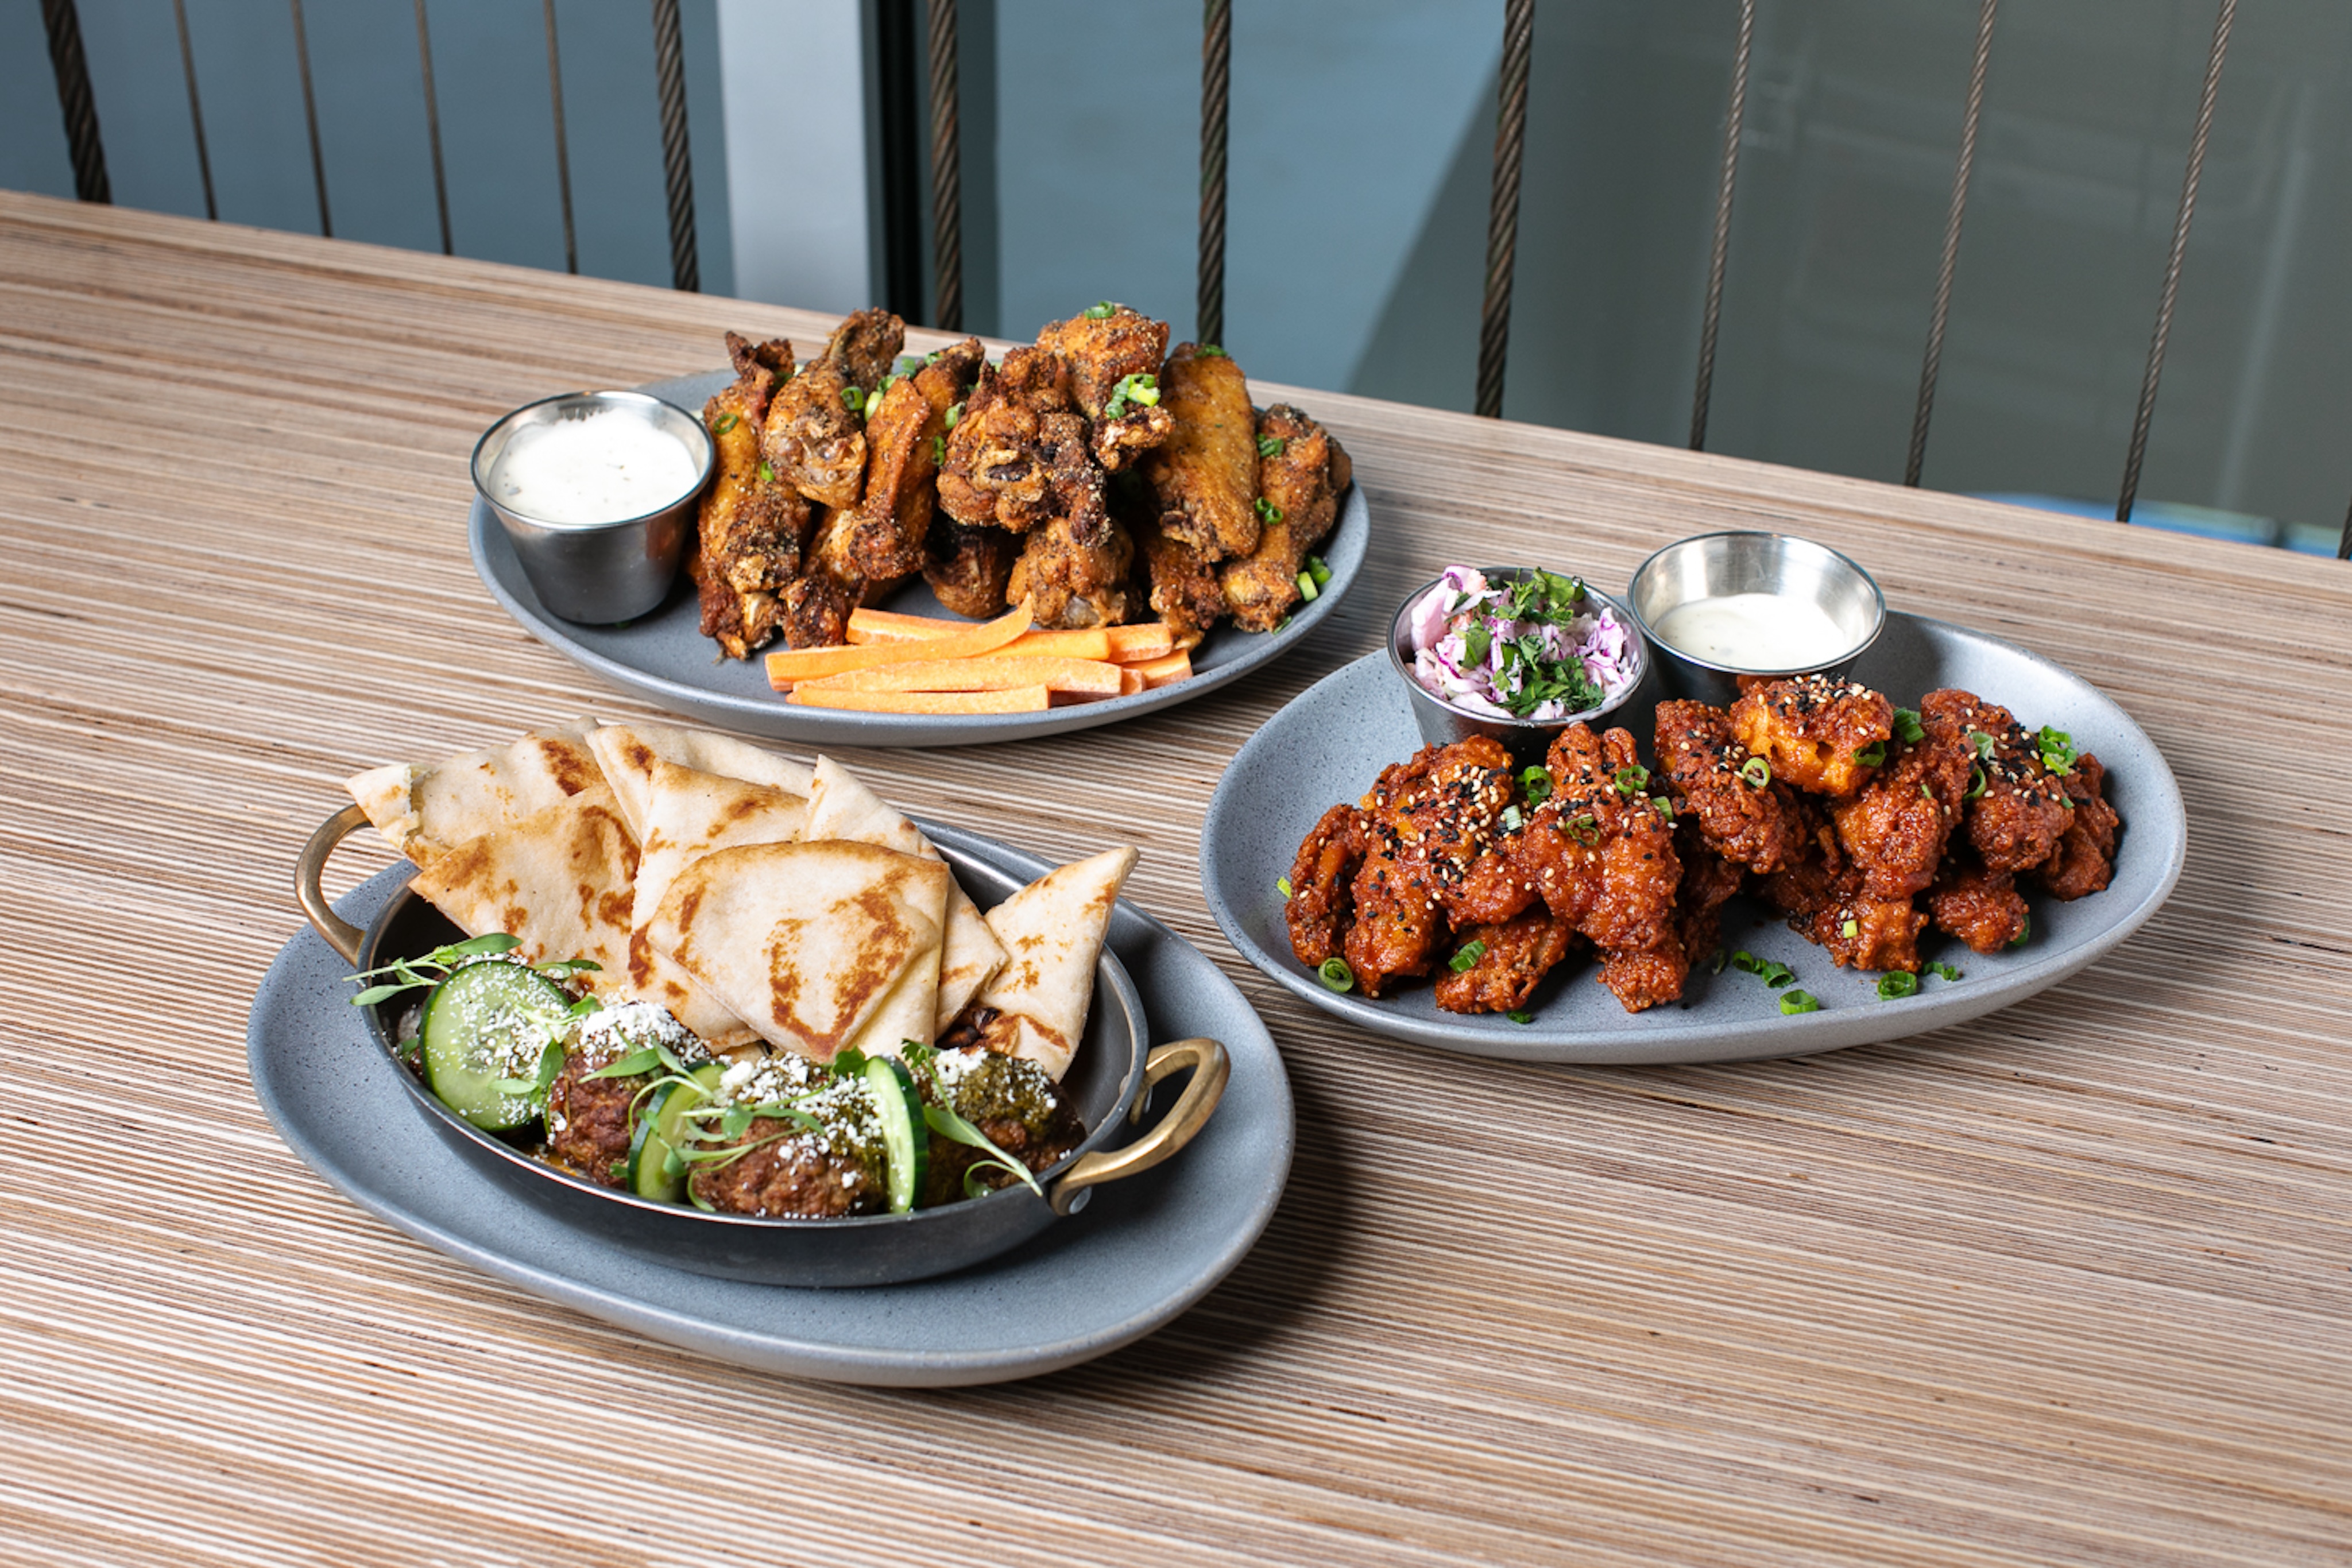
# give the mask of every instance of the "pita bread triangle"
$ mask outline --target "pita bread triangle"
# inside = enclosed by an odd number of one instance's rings
[[[1006,964],[980,993],[978,1002],[1000,1014],[985,1030],[982,1039],[991,1050],[1036,1061],[1058,1082],[1081,1040],[1093,991],[1096,966],[1120,888],[1139,855],[1132,847],[1117,849],[1055,869],[989,911],[985,919],[1009,955]]]
[[[811,792],[811,772],[806,767],[730,737],[656,725],[633,725],[599,727],[585,737],[613,789],[633,832],[642,841],[653,762],[658,761],[778,789],[804,800]]]
[[[345,785],[377,831],[420,866],[445,850],[505,829],[593,789],[603,790],[606,780],[586,738],[598,724],[591,717],[552,730],[528,734],[507,746],[463,754],[436,764],[392,764],[352,777]]]
[[[896,1019],[916,1005],[928,1013],[937,1003],[920,977],[936,971],[950,875],[944,864],[861,842],[825,841],[739,845],[714,851],[691,862],[673,880],[648,930],[649,941],[770,1043],[828,1062],[877,1019]],[[912,970],[914,991],[893,995]]]
[[[600,780],[594,787],[461,843],[441,847],[425,858],[410,885],[471,936],[505,931],[520,940],[518,956],[533,964],[573,957],[592,960],[601,967],[581,977],[600,996],[617,996],[628,971],[634,881],[639,855],[611,795]]]
[[[803,835],[812,841],[833,839],[870,843],[937,861],[940,854],[908,818],[879,799],[844,767],[827,757],[819,757],[814,769],[809,820]],[[1004,949],[971,899],[950,877],[936,1014],[929,1031],[907,1037],[929,1041],[946,1028],[1005,962]]]
[[[645,771],[640,850],[635,880],[625,990],[635,999],[657,1003],[717,1051],[750,1044],[757,1036],[744,1019],[652,946],[648,934],[663,898],[678,873],[696,860],[718,849],[750,843],[788,842],[796,840],[807,814],[806,801],[784,790],[677,765],[654,756]]]

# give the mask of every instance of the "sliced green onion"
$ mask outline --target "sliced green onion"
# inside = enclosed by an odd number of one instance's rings
[[[720,435],[730,434],[741,423],[739,415],[731,412],[722,414],[714,425],[714,433]]]
[[[853,413],[864,413],[867,396],[862,390],[853,385],[845,387],[842,392],[842,399],[846,409]]]
[[[1487,946],[1484,941],[1475,939],[1459,949],[1449,960],[1449,967],[1454,973],[1462,974],[1473,969],[1487,950]]]
[[[1849,939],[1857,937],[1859,929],[1857,920],[1853,918],[1847,918],[1841,926],[1841,936]]]
[[[1672,823],[1676,820],[1675,810],[1670,799],[1664,795],[1651,797],[1650,804],[1667,822]]]
[[[1981,730],[1971,730],[1967,733],[1967,739],[1975,749],[1979,758],[1990,759],[1993,755],[1996,746],[1994,737]]]
[[[1883,974],[1877,982],[1876,992],[1880,999],[1897,999],[1916,995],[1920,988],[1918,978],[1916,975],[1897,970]]]
[[[1500,815],[1499,821],[1506,831],[1518,831],[1522,827],[1525,821],[1519,807],[1516,803],[1507,807]]]
[[[1521,788],[1530,806],[1539,806],[1552,794],[1554,786],[1552,778],[1548,768],[1538,765],[1531,765],[1524,770],[1519,779]]]
[[[1650,773],[1646,768],[1637,765],[1632,765],[1616,769],[1613,776],[1614,788],[1622,795],[1633,795],[1643,789],[1649,782]]]
[[[1589,846],[1598,844],[1601,836],[1598,823],[1593,814],[1587,812],[1568,820],[1564,825],[1566,830],[1578,842]]]
[[[1772,774],[1769,761],[1762,757],[1751,757],[1738,770],[1739,777],[1752,788],[1759,789],[1766,788],[1770,782]]]
[[[965,405],[961,402],[953,404],[948,409],[944,417],[944,428],[950,432],[955,430],[962,418]]]
[[[2070,775],[2074,771],[2079,754],[2068,733],[2045,726],[2036,734],[2035,740],[2044,766],[2048,771],[2062,775]]]
[[[902,378],[894,371],[884,375],[867,400],[869,409],[878,403],[883,394]]]
[[[1745,949],[1733,951],[1729,958],[1730,966],[1745,973],[1761,974],[1761,962]]]
[[[1123,417],[1131,402],[1148,407],[1158,405],[1160,396],[1154,375],[1147,373],[1134,373],[1124,377],[1118,382],[1104,410],[1105,418],[1115,420]]]
[[[1855,752],[1855,761],[1864,767],[1877,767],[1885,762],[1887,751],[1887,744],[1884,741],[1874,741]]]
[[[1919,785],[1919,790],[1922,797],[1932,801],[1934,798],[1933,791],[1926,781],[1922,780]]]
[[[1330,567],[1318,556],[1311,554],[1305,559],[1305,567],[1313,576],[1318,586],[1328,583],[1332,574]]]
[[[1221,346],[1213,343],[1203,343],[1196,346],[1195,358],[1213,358],[1230,357]]]
[[[1935,962],[1926,966],[1927,972],[1931,973],[1948,982],[1955,982],[1962,978],[1962,972],[1951,964],[1945,962]]]
[[[1920,714],[1916,710],[1897,706],[1894,711],[1893,729],[1895,737],[1907,744],[1916,744],[1924,738],[1925,731]]]
[[[1118,308],[1113,301],[1102,300],[1087,308],[1083,313],[1085,319],[1094,320],[1108,319],[1115,314]]]
[[[2013,948],[2022,946],[2031,936],[2031,916],[2029,912],[2021,916],[2021,928],[2018,935],[2005,946]]]
[[[1286,449],[1286,442],[1282,438],[1268,436],[1260,436],[1257,442],[1257,450],[1261,458],[1270,458],[1280,455]]]
[[[772,485],[778,480],[774,471],[768,460],[762,459],[758,465],[757,476],[761,483]]]
[[[1532,1013],[1525,1010],[1514,1009],[1505,1015],[1510,1021],[1523,1026],[1531,1024],[1533,1020]]]
[[[1259,497],[1255,503],[1256,512],[1262,522],[1270,526],[1282,524],[1285,516],[1283,509],[1264,497]]]
[[[1718,976],[1725,967],[1728,957],[1727,952],[1719,946],[1712,953],[1710,973]]]
[[[931,362],[931,359],[909,353],[902,353],[894,361],[893,371],[898,377],[912,376]]]
[[[1318,970],[1318,977],[1325,986],[1335,992],[1344,993],[1353,989],[1355,979],[1351,968],[1343,957],[1334,956],[1325,961]]]
[[[1286,875],[1277,880],[1276,886],[1278,892],[1285,900],[1288,900],[1294,895],[1292,883],[1289,878]]]
[[[1971,771],[1970,782],[1964,795],[1964,800],[1973,800],[1979,799],[1986,793],[1988,787],[1987,774],[1981,765],[1973,765]]]
[[[943,466],[945,453],[944,435],[935,434],[932,443],[932,450],[935,465]]]
[[[1318,595],[1319,590],[1311,573],[1302,570],[1298,574],[1296,580],[1303,601],[1313,601]]]
[[[1821,1009],[1821,1002],[1809,992],[1799,989],[1786,992],[1780,998],[1780,1009],[1785,1016],[1813,1012]]]

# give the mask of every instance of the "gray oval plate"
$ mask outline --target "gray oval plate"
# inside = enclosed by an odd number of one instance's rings
[[[1500,1016],[1443,1012],[1425,981],[1380,1001],[1331,992],[1291,954],[1278,888],[1306,832],[1330,804],[1361,796],[1385,765],[1407,758],[1423,745],[1400,679],[1380,652],[1357,660],[1310,688],[1270,719],[1237,753],[1214,794],[1202,828],[1201,862],[1205,899],[1229,939],[1252,963],[1304,1001],[1370,1031],[1462,1052],[1524,1060],[1597,1064],[1664,1064],[1790,1057],[1885,1040],[1967,1020],[2031,996],[2099,959],[2150,917],[2171,892],[2186,856],[2186,819],[2179,790],[2159,751],[2122,709],[2076,675],[2013,644],[1938,621],[1890,612],[1886,629],[1853,674],[1905,703],[1940,686],[1961,686],[2011,708],[2024,723],[2061,727],[2106,766],[2106,792],[2124,820],[2113,883],[2105,891],[2072,903],[2032,896],[2032,939],[2022,949],[1986,957],[1933,932],[1922,940],[1923,957],[1949,961],[1964,973],[1958,983],[1923,977],[1921,992],[1908,999],[1879,1000],[1872,977],[1834,967],[1828,956],[1744,896],[1724,910],[1724,945],[1786,964],[1822,1002],[1821,1011],[1784,1017],[1761,980],[1738,971],[1694,968],[1681,1003],[1631,1015],[1591,977],[1590,961],[1571,958],[1537,990],[1527,1026]],[[1644,692],[1620,716],[1648,749],[1655,697]]]
[[[1055,707],[1041,713],[944,716],[856,713],[793,707],[768,685],[761,658],[729,661],[699,630],[697,599],[684,574],[657,612],[620,626],[590,626],[556,618],[540,602],[496,517],[477,496],[468,522],[475,570],[504,609],[532,635],[599,677],[667,708],[727,728],[796,742],[881,747],[929,747],[1011,741],[1086,728],[1145,714],[1196,698],[1279,656],[1318,625],[1355,583],[1365,556],[1370,519],[1360,485],[1347,491],[1334,528],[1320,552],[1331,573],[1328,582],[1276,633],[1250,633],[1226,623],[1212,630],[1192,653],[1193,675],[1183,681],[1129,696]],[[731,372],[716,371],[648,384],[637,389],[694,411],[731,380]],[[917,581],[893,595],[883,607],[905,614],[947,615],[927,587]]]
[[[286,945],[258,988],[248,1018],[248,1067],[257,1095],[288,1145],[328,1182],[400,1230],[459,1260],[548,1299],[668,1343],[759,1369],[832,1381],[900,1386],[957,1386],[1036,1375],[1091,1359],[1156,1331],[1202,1296],[1238,1263],[1265,1228],[1287,1178],[1294,1133],[1291,1091],[1275,1043],[1239,990],[1198,949],[1124,901],[1115,910],[1108,942],[1139,990],[1158,1039],[1213,1036],[1226,1045],[1233,1074],[1217,1112],[1190,1146],[1154,1170],[1097,1188],[1089,1204],[1033,1240],[976,1269],[918,1282],[869,1288],[800,1289],[703,1277],[650,1261],[515,1199],[429,1129],[348,998],[348,966],[309,930]],[[341,915],[364,927],[412,873],[401,866],[373,877],[337,904]],[[973,835],[959,845],[1026,882],[1048,869],[1045,861]]]

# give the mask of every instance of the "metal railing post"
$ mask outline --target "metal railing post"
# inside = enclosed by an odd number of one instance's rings
[[[79,200],[110,204],[110,189],[75,0],[43,0],[42,8]]]
[[[1533,0],[1507,0],[1503,51],[1498,77],[1497,120],[1491,183],[1490,210],[1475,410],[1481,417],[1501,417],[1515,265],[1516,242],[1525,141],[1528,88],[1533,18]]]
[[[1198,252],[1195,338],[1199,342],[1222,344],[1224,337],[1223,309],[1226,228],[1226,192],[1231,35],[1230,0],[1204,0],[1203,16]]]
[[[1999,0],[1982,0],[1967,92],[1953,188],[1931,308],[1931,320],[1925,353],[1904,482],[1914,488],[1919,485],[1938,376],[1952,285],[1976,148],[1990,47]]]
[[[961,331],[961,178],[958,73],[960,45],[956,0],[926,0],[933,220],[934,298],[930,322],[945,331]]]
[[[653,0],[652,6],[674,283],[677,290],[698,292],[699,285],[693,183],[683,68],[683,57],[678,0]]]
[[[194,149],[197,159],[207,219],[216,221],[218,215],[199,93],[184,0],[173,0],[178,42],[183,62],[186,93],[188,98]]]
[[[541,0],[550,81],[552,120],[567,273],[575,275],[579,272],[572,183],[569,173],[568,145],[554,0]]]

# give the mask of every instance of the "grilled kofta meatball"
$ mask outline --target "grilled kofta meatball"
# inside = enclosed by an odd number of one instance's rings
[[[1037,1063],[978,1049],[940,1052],[931,1060],[925,1073],[929,1098],[955,1111],[998,1147],[1034,1173],[1044,1171],[1064,1158],[1085,1139],[1085,1128],[1059,1088]],[[965,1173],[987,1156],[986,1152],[935,1134],[930,1141],[926,1187],[919,1200],[925,1207],[958,1201],[965,1196]],[[1010,1174],[989,1170],[980,1178],[992,1187],[1012,1181]]]
[[[639,1095],[653,1080],[653,1072],[602,1079],[591,1075],[657,1041],[684,1061],[701,1059],[698,1041],[662,1009],[648,1003],[633,1003],[595,1011],[579,1022],[569,1043],[563,1066],[549,1090],[545,1116],[548,1156],[590,1180],[610,1186],[623,1186]]]

